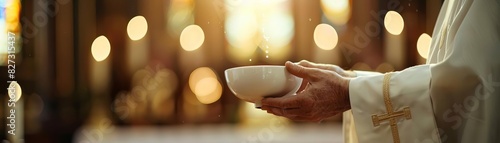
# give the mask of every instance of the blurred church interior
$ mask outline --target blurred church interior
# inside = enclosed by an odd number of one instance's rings
[[[287,61],[307,60],[321,63],[336,64],[345,69],[385,72],[401,70],[407,67],[425,63],[433,28],[443,0],[372,0],[366,1],[344,0],[0,0],[2,10],[0,30],[14,32],[16,39],[16,68],[15,79],[22,88],[22,96],[17,103],[17,136],[7,134],[8,97],[6,89],[1,91],[2,96],[0,110],[3,133],[0,137],[11,142],[64,143],[117,142],[171,142],[180,143],[203,142],[217,143],[228,142],[302,142],[331,143],[343,142],[342,115],[318,123],[293,121],[266,113],[235,97],[225,83],[224,70],[232,67],[252,65],[282,65]],[[0,52],[0,67],[3,72],[8,70],[8,50],[3,48]],[[1,35],[0,43],[7,44],[6,35]],[[6,76],[1,76],[2,81],[13,80]],[[8,87],[8,83],[0,82],[1,87]]]

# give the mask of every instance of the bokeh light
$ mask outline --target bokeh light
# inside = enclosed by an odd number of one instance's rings
[[[146,34],[148,30],[148,24],[146,19],[142,16],[136,16],[130,20],[127,26],[127,32],[130,39],[135,41],[136,40],[142,39]]]
[[[182,31],[184,27],[188,26],[194,23],[194,17],[191,9],[185,8],[187,9],[180,9],[176,11],[172,11],[170,15],[168,23],[169,31],[171,34],[171,35],[176,37],[179,36]]]
[[[258,28],[257,17],[251,10],[242,10],[235,12],[228,15],[225,23],[225,27],[226,37],[230,45],[237,48],[249,47],[250,45],[251,47],[255,47],[256,36],[258,32]]]
[[[22,48],[20,39],[21,31],[20,20],[21,1],[19,0],[0,0],[0,35],[0,45],[7,45],[7,37],[9,36],[13,36],[17,40],[13,41],[16,42],[15,47],[15,52],[16,54],[20,52]],[[2,66],[7,65],[7,61],[8,49],[6,48],[0,48],[0,66]],[[16,57],[17,61],[15,62],[20,62],[22,61],[21,57]],[[8,35],[8,32],[11,32],[16,35]]]
[[[8,34],[5,22],[0,22],[0,44],[3,45],[7,46],[8,45],[7,41],[8,37],[7,33]],[[8,48],[6,48],[2,47],[1,49],[0,47],[0,65],[2,65],[2,66],[7,64],[7,62]],[[1,18],[0,18],[0,20],[5,20]]]
[[[208,95],[214,92],[217,88],[217,84],[218,82],[216,78],[210,77],[207,77],[200,79],[196,84],[194,88],[194,93],[198,96],[203,97]]]
[[[205,37],[204,33],[201,27],[197,25],[189,25],[183,30],[180,36],[180,43],[182,48],[187,51],[193,51],[197,49],[202,46],[203,42],[204,44]]]
[[[19,20],[20,16],[19,16],[21,8],[21,4],[20,0],[8,0],[5,8],[5,20],[7,24],[7,27],[8,31],[16,33],[20,33],[20,29]]]
[[[321,0],[321,6],[324,13],[327,19],[336,25],[345,25],[348,21],[350,17],[351,13],[350,7],[349,0]]]
[[[373,70],[368,64],[361,62],[357,62],[359,63],[354,64],[351,69],[354,70],[367,71],[371,71]]]
[[[316,44],[320,49],[327,50],[331,50],[335,48],[338,42],[338,35],[335,29],[331,26],[327,24],[321,24],[317,25],[314,31],[314,40]]]
[[[229,43],[233,46],[237,47],[243,44],[246,45],[254,43],[255,37],[258,31],[258,26],[257,19],[258,19],[256,15],[253,11],[249,10],[240,10],[235,12],[228,15],[225,24],[225,30],[227,39]]]
[[[91,48],[91,51],[92,55],[97,62],[103,61],[104,60],[109,56],[111,48],[111,46],[109,40],[104,36],[102,35],[98,37],[93,41]]]
[[[189,86],[192,92],[195,94],[198,101],[204,104],[210,104],[219,100],[222,94],[222,86],[220,82],[219,81],[217,76],[213,70],[207,67],[201,67],[196,69],[190,74],[189,81]]]
[[[170,69],[166,68],[162,65],[158,65],[154,68],[149,66],[143,69],[136,71],[132,77],[131,81],[131,85],[134,89],[130,92],[124,92],[121,96],[126,95],[121,99],[117,98],[119,101],[125,99],[129,99],[129,96],[138,96],[141,98],[134,97],[132,102],[136,104],[145,104],[150,109],[152,114],[151,116],[157,119],[166,118],[172,117],[175,109],[175,98],[173,95],[176,90],[178,86],[178,82],[177,77],[175,72]],[[121,106],[123,107],[118,106],[118,108],[128,108]],[[147,100],[149,101],[140,102],[143,100]],[[117,113],[120,114],[120,112]]]
[[[167,20],[165,22],[167,25],[167,31],[171,37],[178,39],[183,29],[188,26],[194,24],[194,13],[193,15],[194,4],[193,0],[171,0],[169,4],[165,20]]]
[[[16,81],[12,81],[9,86],[8,90],[8,94],[11,99],[15,99],[15,103],[16,102],[20,99],[22,95],[22,91],[21,87]]]
[[[267,40],[269,41],[262,41],[271,48],[280,48],[285,46],[288,45],[292,38],[294,34],[294,23],[293,18],[290,14],[282,12],[274,12],[269,14],[266,16],[268,17],[263,20],[263,24],[261,30],[263,35],[262,36],[269,39]],[[264,48],[266,47],[262,47],[260,48]]]
[[[393,35],[400,35],[404,28],[404,21],[402,16],[398,13],[394,11],[388,11],[386,15],[385,14],[384,23],[385,27],[388,32]]]
[[[428,58],[428,53],[431,45],[432,39],[428,34],[424,33],[418,38],[417,45],[417,49],[420,56],[426,59]]]
[[[291,55],[291,40],[293,39],[295,32],[295,21],[290,7],[292,6],[293,2],[286,0],[247,0],[241,1],[225,0],[224,5],[226,13],[226,19],[224,23],[224,31],[227,41],[227,52],[229,60],[240,65],[245,65],[257,63],[263,61],[267,63],[281,63]]]
[[[375,71],[382,73],[391,72],[395,70],[395,69],[391,64],[387,63],[383,63],[381,64],[377,67]]]
[[[258,28],[257,17],[253,11],[246,9],[240,9],[229,13],[225,22],[225,35],[230,47],[228,50],[229,56],[234,60],[241,62],[246,61],[251,58],[254,54],[257,47],[256,41],[258,41],[257,36],[258,32]]]

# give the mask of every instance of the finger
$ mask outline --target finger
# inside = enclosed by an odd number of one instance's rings
[[[288,116],[290,117],[286,117],[288,118],[295,121],[312,121],[316,122],[321,120],[320,119],[316,117],[308,116]]]
[[[285,64],[287,71],[296,76],[306,79],[313,80],[317,80],[318,78],[317,79],[318,70],[316,69],[305,67],[304,67],[300,65],[291,63],[292,62],[287,61]]]
[[[300,107],[301,103],[300,101],[302,100],[300,96],[285,96],[281,97],[273,97],[265,98],[261,101],[262,105],[263,106],[267,106],[272,107],[279,108],[283,109],[296,108]]]
[[[327,66],[322,64],[318,64],[305,60],[303,60],[297,63],[297,64],[305,67],[314,68],[329,69],[331,69]]]
[[[268,106],[266,108],[266,112],[272,114],[279,116],[283,116],[284,114],[283,115],[283,110],[281,108],[277,108]]]
[[[306,60],[303,60],[301,61],[297,64],[305,67],[313,68],[317,68],[327,70],[332,70],[334,69],[332,65],[322,64],[313,63]]]
[[[297,93],[299,93],[303,91],[309,84],[309,80],[305,79],[303,79],[301,85],[297,91]],[[303,66],[307,67],[312,63],[306,60],[301,60],[298,64]]]
[[[263,109],[265,109],[267,113],[273,114],[273,115],[286,117],[288,118],[297,120],[302,121],[308,121],[312,119],[306,115],[302,114],[303,110],[301,109],[284,109],[267,106],[263,106]]]
[[[298,63],[298,64],[305,67],[313,68],[317,68],[325,70],[333,71],[338,73],[341,74],[345,71],[339,67],[335,65],[323,64],[321,64],[310,62],[306,60],[303,60]]]
[[[309,111],[308,107],[302,107],[302,108],[286,109],[285,108],[282,112],[283,115],[288,117],[299,116],[309,116],[310,114],[310,109]]]

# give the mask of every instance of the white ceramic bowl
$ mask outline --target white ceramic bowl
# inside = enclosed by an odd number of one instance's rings
[[[286,70],[284,66],[262,65],[264,66],[248,66],[238,67],[232,68],[225,70],[225,76],[227,84],[232,92],[236,95],[235,96],[245,101],[254,103],[257,108],[261,107],[261,100],[265,97],[274,97],[294,95],[300,87],[302,79],[291,74]]]

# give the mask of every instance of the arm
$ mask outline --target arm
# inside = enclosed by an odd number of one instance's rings
[[[382,75],[382,73],[369,71],[350,71],[353,78],[354,77],[358,77],[367,76]]]
[[[500,96],[491,96],[498,95],[500,84],[500,62],[498,58],[500,41],[500,5],[498,1],[488,1],[464,1],[472,4],[464,4],[457,13],[448,33],[445,47],[436,47],[438,42],[433,43],[436,52],[430,56],[435,63],[441,57],[441,61],[437,64],[418,66],[412,67],[402,71],[394,73],[388,82],[390,86],[390,97],[395,110],[400,110],[407,106],[411,111],[411,120],[400,119],[398,124],[400,139],[404,142],[424,141],[428,140],[434,142],[498,142],[498,123],[500,116],[493,110],[499,107],[497,102],[500,101]],[[372,114],[380,114],[387,110],[378,104],[384,104],[382,86],[384,82],[382,76],[352,78],[350,85],[350,100],[357,131],[360,142],[370,142],[377,140],[392,139],[392,134],[387,125],[374,126],[370,122]]]
[[[413,139],[419,139],[420,141],[429,140],[434,141],[438,140],[436,125],[433,116],[433,112],[431,102],[429,95],[429,85],[431,77],[429,65],[423,65],[406,69],[400,72],[391,73],[389,78],[385,75],[365,76],[351,79],[349,89],[351,106],[359,142],[370,142],[374,140],[382,142],[394,142],[397,138],[402,142],[413,142]],[[391,119],[384,120],[384,116],[394,116],[395,126],[391,125]],[[384,85],[388,86],[388,98],[384,98]],[[392,133],[394,129],[397,134]],[[402,113],[398,117],[398,112]],[[406,117],[407,114],[412,117]],[[390,105],[391,109],[387,109]]]
[[[431,55],[431,61],[435,61],[435,57],[446,58],[441,63],[434,65],[425,65],[412,67],[400,72],[396,72],[388,76],[384,75],[364,76],[350,79],[341,73],[332,73],[332,71],[287,63],[287,69],[291,73],[309,80],[304,91],[295,96],[291,96],[276,98],[267,98],[262,101],[264,109],[271,113],[297,120],[319,120],[352,108],[360,142],[392,142],[396,133],[402,142],[438,142],[446,139],[439,136],[450,137],[447,141],[456,142],[460,141],[469,142],[494,142],[499,132],[496,128],[488,125],[498,125],[500,114],[491,114],[500,107],[496,102],[500,100],[500,96],[491,96],[500,90],[500,84],[493,81],[500,81],[500,61],[498,57],[500,41],[500,22],[499,1],[475,1],[467,13],[468,6],[463,7],[459,12],[467,12],[465,18],[452,20],[460,27],[451,27],[458,30],[450,31],[443,51]],[[463,105],[470,97],[484,100],[484,104],[480,104],[468,113],[463,113]],[[486,97],[474,97],[475,92],[486,95]],[[445,131],[438,135],[437,126]],[[397,111],[398,115],[382,115]],[[382,120],[389,117],[397,121]],[[384,92],[384,82],[389,88]],[[454,117],[459,118],[451,121],[449,115]],[[457,103],[461,109],[455,112]],[[447,114],[452,110],[456,113]],[[388,99],[392,102],[387,104]],[[390,111],[388,105],[392,106]],[[464,16],[460,14],[456,17]]]

